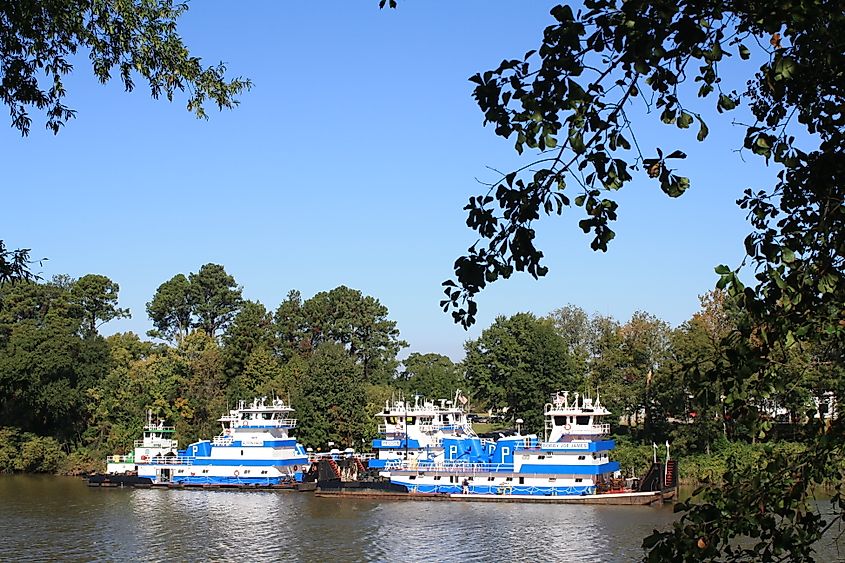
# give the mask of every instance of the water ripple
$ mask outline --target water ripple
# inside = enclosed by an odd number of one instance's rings
[[[542,561],[628,561],[641,557],[640,539],[655,527],[664,527],[674,518],[669,508],[446,502],[322,498],[295,492],[239,492],[233,491],[110,489],[88,488],[81,479],[16,476],[0,478],[0,560],[29,561],[167,561],[180,560],[246,561],[493,561],[507,559]]]

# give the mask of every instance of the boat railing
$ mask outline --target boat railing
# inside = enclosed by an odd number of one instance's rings
[[[297,419],[291,418],[287,418],[283,419],[260,419],[240,420],[233,424],[234,428],[284,428],[295,428],[297,424]]]
[[[214,437],[212,441],[212,445],[217,446],[227,446],[231,444],[234,440],[233,436],[227,435],[219,435]]]
[[[175,432],[175,426],[153,425],[145,425],[144,430],[146,432],[168,432],[170,433]]]
[[[151,439],[146,439],[134,440],[133,445],[136,448],[147,448],[170,449],[178,449],[178,441],[167,438]]]
[[[328,452],[313,452],[308,454],[308,461],[311,463],[324,459],[331,459],[335,460],[348,459],[357,459],[365,461],[376,459],[377,455],[374,453],[360,453],[356,452],[352,453],[343,451],[334,453]]]
[[[514,463],[439,463],[431,464],[414,460],[389,460],[385,465],[386,470],[412,471],[425,472],[439,472],[469,474],[499,472],[510,472],[514,471]]]
[[[193,456],[155,456],[151,457],[145,456],[141,456],[140,460],[136,460],[136,463],[154,465],[192,465],[195,459]]]
[[[590,431],[585,433],[594,434],[599,434],[601,435],[610,434],[610,424],[595,424],[587,428]]]
[[[107,463],[134,463],[134,455],[131,454],[127,455],[115,455],[107,456]]]

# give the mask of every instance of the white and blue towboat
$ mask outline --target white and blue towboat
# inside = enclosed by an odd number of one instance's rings
[[[136,441],[133,455],[120,458],[110,457],[107,475],[98,476],[99,482],[123,484],[121,477],[129,484],[198,486],[269,487],[291,485],[300,480],[308,464],[308,456],[305,450],[289,433],[296,425],[297,421],[289,415],[294,411],[280,399],[259,398],[247,404],[243,401],[234,409],[220,418],[222,433],[211,440],[201,440],[189,445],[183,450],[178,450],[176,441],[171,439],[173,428],[150,423],[145,428],[143,441]],[[96,480],[89,480],[89,484],[98,484]]]
[[[664,472],[657,477],[659,490],[632,487],[619,475],[619,464],[609,458],[616,442],[608,438],[609,424],[602,422],[603,418],[611,414],[600,402],[598,396],[593,400],[575,393],[571,402],[568,392],[555,394],[545,408],[545,439],[541,440],[535,434],[504,436],[495,441],[483,439],[473,435],[443,437],[442,442],[442,457],[389,461],[379,474],[393,484],[402,486],[410,493],[444,495],[454,499],[475,500],[546,500],[605,503],[610,504],[646,504],[664,499],[665,483],[674,482],[676,466],[668,464],[652,471]]]
[[[442,461],[444,457],[444,440],[452,438],[477,438],[463,407],[468,401],[461,391],[457,390],[452,400],[442,399],[436,402],[415,396],[413,404],[401,398],[386,402],[383,410],[376,415],[379,419],[378,429],[380,437],[372,441],[372,447],[375,453],[375,459],[370,459],[368,465],[369,469],[382,469],[390,465],[400,465],[405,462],[409,463]]]

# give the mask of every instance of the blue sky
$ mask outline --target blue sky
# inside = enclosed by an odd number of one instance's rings
[[[550,273],[538,282],[523,274],[493,285],[480,296],[478,324],[466,333],[438,308],[442,281],[451,276],[453,261],[475,240],[462,211],[468,197],[484,191],[475,179],[495,180],[488,167],[505,170],[520,163],[510,141],[495,137],[472,100],[469,76],[538,46],[552,2],[448,1],[402,2],[398,10],[378,11],[377,0],[239,3],[210,1],[193,3],[180,28],[193,53],[209,63],[225,60],[232,74],[249,77],[255,83],[236,109],[198,120],[184,110],[184,99],[153,101],[141,82],[127,95],[118,82],[100,86],[82,58],[67,81],[68,104],[79,113],[56,137],[43,128],[43,118],[35,114],[32,133],[24,139],[13,128],[0,128],[0,157],[4,218],[0,236],[10,248],[31,247],[33,256],[50,258],[40,269],[42,275],[103,273],[121,285],[120,303],[132,310],[132,319],[108,323],[103,333],[131,330],[143,335],[151,326],[144,307],[160,284],[178,273],[196,272],[206,262],[220,263],[243,287],[245,297],[275,309],[291,288],[306,296],[344,284],[380,299],[413,351],[443,353],[460,360],[465,339],[474,338],[498,316],[529,310],[540,316],[569,303],[625,321],[634,311],[645,310],[677,326],[698,310],[698,296],[715,286],[714,265],[738,265],[748,224],[734,202],[744,189],[773,176],[752,157],[737,153],[743,133],[726,118],[710,121],[711,136],[703,145],[669,127],[646,124],[638,132],[644,151],[658,143],[689,152],[681,172],[692,177],[693,187],[681,199],[671,200],[643,176],[621,191],[617,237],[606,254],[591,252],[588,239],[576,225],[583,213],[578,207],[538,224],[538,243],[545,252]]]

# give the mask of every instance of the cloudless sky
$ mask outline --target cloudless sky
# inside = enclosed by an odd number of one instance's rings
[[[735,201],[744,188],[765,182],[773,173],[739,152],[743,132],[726,117],[710,120],[711,137],[703,144],[651,119],[637,131],[641,147],[651,154],[655,145],[683,148],[691,156],[679,165],[694,185],[682,198],[671,200],[641,173],[618,194],[620,219],[614,227],[618,234],[607,253],[594,253],[577,225],[584,211],[575,207],[537,224],[538,242],[552,270],[538,282],[523,274],[493,284],[479,296],[478,324],[466,333],[439,309],[442,281],[452,276],[452,262],[475,240],[462,209],[468,197],[486,190],[478,181],[495,181],[491,168],[506,170],[521,164],[509,141],[496,137],[472,99],[468,77],[539,45],[552,1],[402,1],[398,10],[378,10],[377,0],[304,2],[193,2],[179,25],[187,44],[205,63],[227,62],[231,76],[247,76],[255,83],[236,109],[198,120],[184,109],[185,98],[154,101],[139,77],[136,90],[126,95],[118,81],[100,86],[83,56],[67,80],[68,104],[79,112],[57,136],[43,129],[43,116],[34,113],[32,134],[23,139],[15,129],[0,127],[0,190],[3,209],[0,236],[9,248],[31,247],[34,258],[48,257],[39,270],[43,276],[103,274],[120,284],[120,306],[131,308],[132,319],[110,322],[101,332],[134,331],[142,335],[152,327],[144,309],[159,285],[176,274],[195,272],[205,263],[221,263],[243,288],[244,295],[274,310],[292,288],[307,297],[343,284],[380,299],[413,351],[440,353],[462,359],[464,340],[477,337],[496,317],[528,310],[540,316],[569,303],[625,321],[639,309],[678,325],[698,310],[698,295],[714,288],[716,264],[740,264],[743,238],[750,229]]]

